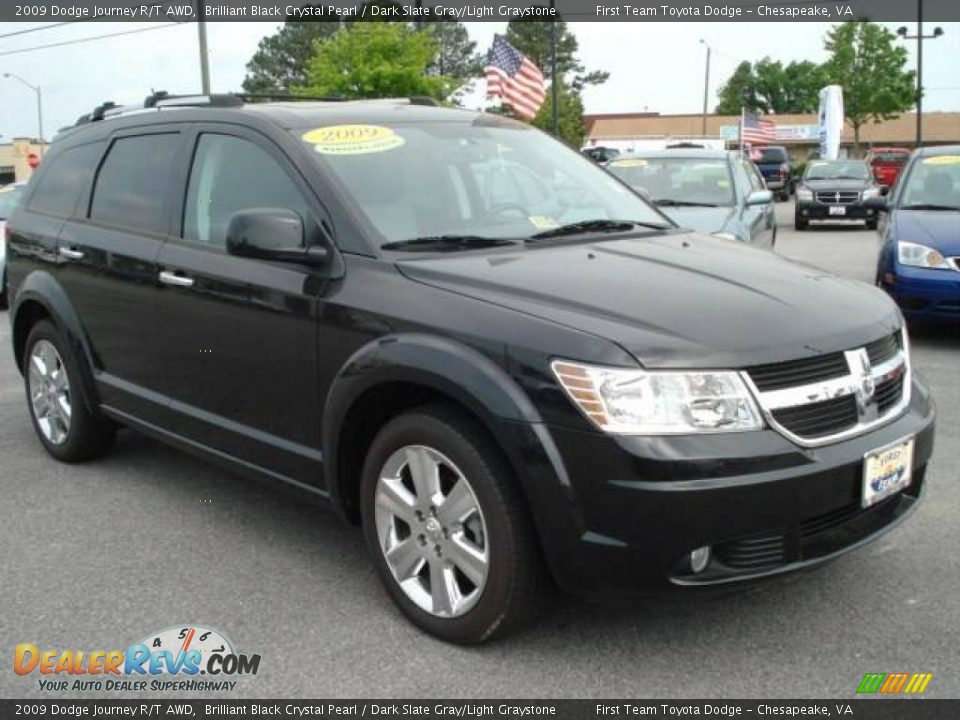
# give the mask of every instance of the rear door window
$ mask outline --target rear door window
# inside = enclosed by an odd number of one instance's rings
[[[94,143],[67,149],[50,159],[48,164],[38,178],[38,184],[31,197],[28,208],[29,210],[66,219],[72,215],[80,195],[92,177],[103,149],[103,143]]]
[[[179,133],[163,133],[118,138],[111,146],[99,170],[91,200],[89,217],[93,221],[107,225],[147,233],[163,233],[166,229],[164,211],[168,194],[171,187],[172,173],[181,137]]]

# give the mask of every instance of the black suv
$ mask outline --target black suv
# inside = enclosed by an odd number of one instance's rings
[[[784,146],[765,146],[751,149],[751,158],[766,182],[767,188],[775,192],[776,198],[784,202],[789,199],[791,188],[791,168],[789,154]]]
[[[885,191],[875,181],[869,165],[865,161],[851,160],[817,160],[809,162],[797,187],[796,194],[794,226],[796,230],[805,230],[811,220],[863,220],[869,229],[877,229],[878,211],[866,201],[880,196]]]
[[[588,594],[720,585],[812,566],[873,539],[917,506],[933,441],[934,412],[927,388],[912,374],[902,317],[885,293],[728,240],[683,231],[602,168],[529,126],[498,116],[400,101],[250,104],[230,95],[207,98],[152,98],[134,111],[103,106],[59,136],[12,219],[10,246],[13,346],[39,440],[53,457],[73,463],[106,451],[118,426],[128,426],[251,476],[277,482],[328,502],[363,529],[378,572],[394,601],[417,625],[447,640],[476,643],[515,626],[537,607],[537,592],[549,576],[566,589]]]

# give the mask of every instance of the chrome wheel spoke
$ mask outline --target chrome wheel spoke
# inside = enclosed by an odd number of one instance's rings
[[[418,501],[422,504],[429,504],[439,491],[439,465],[434,459],[427,448],[420,446],[410,446],[405,449],[405,458],[416,493]]]
[[[411,536],[395,545],[384,554],[391,568],[395,577],[400,583],[417,575],[425,562],[422,549],[416,539]]]
[[[65,441],[70,429],[72,410],[69,381],[64,365],[55,346],[47,340],[40,340],[32,348],[28,364],[28,384],[30,395],[32,412],[42,435],[51,443],[60,444]]]
[[[437,507],[437,518],[446,525],[451,525],[462,522],[477,510],[477,504],[472,492],[465,480],[460,479]]]
[[[447,558],[477,587],[482,586],[486,578],[488,563],[486,552],[472,545],[461,532],[451,536],[451,541],[447,546]]]
[[[440,561],[432,561],[430,567],[431,596],[434,614],[453,617],[462,601],[462,597],[453,572],[453,568]]]
[[[381,477],[377,490],[376,501],[377,508],[398,517],[408,524],[412,524],[415,520],[414,516],[416,500],[403,486],[400,480],[396,478]]]

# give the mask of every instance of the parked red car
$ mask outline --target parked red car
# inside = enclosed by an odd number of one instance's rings
[[[911,152],[908,148],[896,147],[877,147],[871,149],[866,158],[876,181],[880,186],[889,187],[893,185],[907,161]]]

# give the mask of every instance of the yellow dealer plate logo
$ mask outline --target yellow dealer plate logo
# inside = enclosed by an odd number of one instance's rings
[[[929,157],[923,160],[923,164],[936,165],[960,164],[960,155],[942,155],[940,156],[935,156]]]
[[[323,154],[338,155],[353,155],[383,152],[402,146],[405,140],[388,127],[354,124],[324,127],[311,130],[301,135],[304,141],[313,145],[316,151]]]

